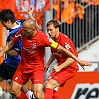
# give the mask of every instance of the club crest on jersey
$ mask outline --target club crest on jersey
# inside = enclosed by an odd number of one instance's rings
[[[36,49],[36,43],[35,43],[32,45],[33,49]]]
[[[66,49],[70,49],[72,47],[67,43],[65,43],[65,47]]]

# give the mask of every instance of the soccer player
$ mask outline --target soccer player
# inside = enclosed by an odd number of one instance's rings
[[[68,56],[69,56],[76,60],[79,64],[83,66],[84,65],[93,65],[89,62],[85,61],[83,61],[79,59],[73,54],[69,51],[50,38],[41,31],[38,31],[36,25],[36,21],[31,19],[29,19],[25,21],[24,20],[23,27],[14,37],[11,41],[6,44],[0,53],[0,57],[6,52],[10,49],[11,49],[13,45],[19,41],[21,38],[22,40],[22,44],[21,57],[22,57],[17,69],[13,77],[12,85],[11,87],[11,91],[10,91],[16,98],[17,99],[28,99],[25,94],[21,91],[22,86],[27,83],[27,82],[29,79],[31,80],[33,85],[32,86],[34,94],[37,99],[52,99],[52,98],[48,93],[47,95],[46,91],[44,95],[42,89],[43,88],[44,74],[44,61],[45,47],[49,46],[59,51],[64,52],[65,55]]]
[[[60,31],[58,30],[59,29],[59,23],[56,21],[55,20],[52,21],[51,23],[49,22],[51,25],[52,28],[49,29],[50,32],[48,32],[50,37],[53,39],[54,38],[55,41],[57,37],[56,37],[56,35],[59,35]],[[57,93],[57,91],[54,90],[52,90],[53,92],[49,91],[50,90],[50,88],[49,89],[48,88],[46,88],[47,92],[53,99],[61,99],[60,95]],[[28,12],[29,17],[34,20],[34,18],[33,17],[32,14],[33,14],[33,9],[30,10]],[[51,62],[49,61],[48,64],[45,66],[45,72],[48,68],[50,66],[49,62],[51,63],[55,58],[53,58],[53,54],[51,59]],[[45,86],[48,81],[48,80],[44,83],[44,88],[43,88],[45,92]],[[58,58],[58,60],[62,60],[62,59],[59,58],[64,58],[64,57],[58,57],[56,59]],[[55,27],[54,26],[52,27],[52,25],[54,23],[54,24],[58,29],[55,29]],[[81,67],[84,69],[84,66]],[[73,47],[75,49],[74,44]],[[76,49],[75,52],[77,54]],[[53,93],[52,96],[50,94]],[[55,25],[55,22],[56,22],[56,25]],[[60,41],[63,42],[63,40]],[[76,63],[76,66],[78,67]],[[53,22],[53,21],[55,21],[55,22]],[[57,30],[56,32],[55,30]],[[68,48],[69,46],[67,46]],[[70,41],[72,42],[71,40]],[[58,53],[55,53],[58,54]],[[50,82],[48,83],[49,84]],[[58,26],[58,27],[57,26]],[[51,32],[51,33],[50,32]],[[64,35],[65,36],[65,35]],[[72,43],[73,44],[73,43]],[[59,52],[59,51],[58,51]],[[71,51],[72,52],[72,51]],[[66,57],[66,56],[65,56]],[[63,60],[64,60],[64,59]],[[65,64],[65,63],[64,63]],[[49,80],[50,81],[50,80]],[[52,86],[52,85],[51,85]],[[53,88],[54,89],[54,88]]]
[[[21,58],[20,54],[22,46],[22,42],[21,40],[17,42],[10,50],[6,52],[6,56],[5,59],[1,65],[0,63],[0,82],[4,80],[12,79],[13,76],[17,68]],[[8,30],[9,30],[9,31],[6,42],[7,42],[11,41],[15,34],[22,28],[22,24],[23,22],[19,20],[16,21],[14,14],[10,9],[3,9],[0,13],[0,20],[3,26]],[[27,87],[26,89],[24,85],[23,89],[25,93],[26,93],[29,98],[30,99],[31,99],[32,92],[27,90]]]
[[[46,65],[45,66],[45,70],[46,72],[52,62],[56,59],[58,64],[58,66],[54,65],[52,68],[53,71],[49,76],[45,83],[46,89],[47,90],[49,91],[49,95],[52,97],[53,97],[53,93],[57,95],[58,94],[54,89],[59,86],[63,86],[67,81],[68,80],[74,77],[78,70],[78,66],[75,60],[72,58],[68,56],[67,56],[63,53],[59,51],[52,48],[51,49],[51,54],[52,52],[51,56],[48,61]],[[59,44],[68,50],[72,53],[77,57],[78,57],[78,54],[74,45],[71,39],[69,38],[65,35],[59,31],[59,26],[60,26],[58,21],[56,20],[50,20],[47,24],[47,31],[50,37]]]

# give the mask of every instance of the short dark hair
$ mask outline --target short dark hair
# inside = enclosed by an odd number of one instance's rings
[[[59,27],[60,29],[60,25],[58,21],[53,19],[49,21],[48,21],[46,26],[48,27],[49,25],[54,24],[52,25],[56,28]]]
[[[0,13],[0,20],[6,22],[9,20],[13,23],[17,20],[16,19],[13,12],[9,9],[3,9]]]

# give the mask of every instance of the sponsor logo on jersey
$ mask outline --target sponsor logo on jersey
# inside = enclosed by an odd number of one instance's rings
[[[35,50],[31,50],[27,48],[23,47],[22,47],[24,50],[32,54],[36,52]]]

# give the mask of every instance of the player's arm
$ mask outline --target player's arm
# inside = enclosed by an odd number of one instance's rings
[[[78,62],[84,70],[84,67],[82,66],[92,66],[91,62],[87,61],[81,60],[72,53],[60,45],[57,47],[57,51],[58,50],[62,52],[68,56],[74,59],[74,61],[75,59],[77,63]]]
[[[36,23],[36,28],[38,28],[38,24],[34,17],[33,18],[33,13],[34,9],[32,7],[28,12],[28,14],[29,18],[35,21]]]
[[[13,49],[9,50],[5,53],[11,56],[18,56],[19,54],[20,53]]]
[[[87,61],[81,60],[72,53],[57,43],[58,42],[52,41],[52,44],[50,45],[51,47],[56,49],[62,52],[66,55],[74,59],[74,61],[75,59],[77,63],[78,62],[84,70],[84,66],[92,66],[91,62]]]
[[[19,52],[15,51],[17,50],[11,49],[6,52],[5,53],[12,56],[18,56],[19,54]],[[0,52],[3,48],[0,47]]]
[[[62,70],[62,69],[67,67],[71,65],[75,60],[71,58],[68,58],[67,60],[60,65],[58,66],[53,66],[52,69],[54,72],[58,72]]]
[[[45,73],[47,71],[50,66],[50,65],[55,59],[54,55],[52,53],[46,65],[45,66]]]
[[[14,42],[12,40],[6,44],[0,52],[0,57],[9,50],[11,49],[14,44]]]
[[[71,65],[75,60],[69,57],[65,62],[60,65],[59,64],[60,69],[66,68],[67,67]]]

